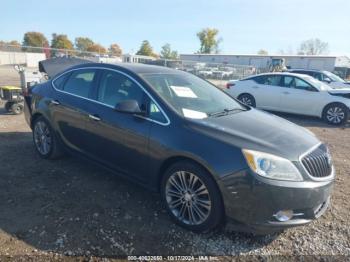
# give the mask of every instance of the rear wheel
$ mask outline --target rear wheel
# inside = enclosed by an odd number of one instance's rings
[[[54,159],[59,157],[63,155],[63,152],[60,146],[59,142],[54,133],[48,121],[43,117],[38,117],[35,121],[33,125],[33,140],[36,150],[40,156],[41,157],[45,159]]]
[[[252,107],[256,107],[256,103],[254,97],[252,95],[248,94],[242,94],[238,96],[238,100],[239,100],[243,103],[247,105]]]
[[[345,123],[348,119],[349,113],[349,109],[344,105],[340,103],[334,103],[325,107],[325,108],[323,111],[323,120],[332,125],[341,125]]]
[[[11,107],[11,111],[15,114],[18,115],[22,113],[23,111],[23,105],[18,103],[14,103]]]
[[[188,161],[182,161],[173,165],[166,171],[161,184],[161,192],[163,200],[171,217],[175,220],[176,223],[185,228],[197,232],[201,232],[208,231],[218,226],[222,221],[224,213],[224,208],[222,203],[221,194],[215,182],[209,173],[200,166]]]

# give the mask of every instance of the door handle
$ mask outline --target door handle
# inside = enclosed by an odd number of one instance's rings
[[[260,87],[258,86],[253,86],[253,88],[255,88],[256,89]]]
[[[89,114],[88,117],[93,120],[96,121],[100,121],[101,120],[99,116],[98,118],[98,116]]]
[[[59,101],[56,100],[52,100],[51,99],[50,104],[55,105],[60,105]]]
[[[282,93],[285,94],[287,95],[290,94],[290,93],[286,91]]]

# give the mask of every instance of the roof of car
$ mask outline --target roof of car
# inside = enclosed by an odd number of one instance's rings
[[[253,75],[246,78],[248,78],[257,76],[268,75],[288,75],[302,77],[307,77],[306,75],[302,74],[295,73],[289,72],[269,72],[267,73],[262,73],[257,75]]]
[[[75,66],[70,69],[76,68],[95,67],[107,68],[116,69],[122,69],[130,71],[137,74],[156,73],[173,73],[177,71],[177,70],[162,66],[153,65],[149,65],[137,63],[119,63],[115,64],[101,63],[87,63],[89,64],[84,64]]]
[[[289,72],[298,71],[313,72],[324,72],[324,70],[309,69],[290,69]]]

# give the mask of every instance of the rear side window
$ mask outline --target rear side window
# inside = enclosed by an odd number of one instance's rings
[[[281,84],[281,78],[283,78],[279,75],[262,75],[264,76],[259,76],[252,79],[259,84],[268,85],[276,86],[280,86]]]
[[[55,87],[56,88],[60,90],[63,90],[64,85],[69,77],[70,75],[70,73],[67,73],[63,75],[54,80],[53,83]]]
[[[247,80],[252,80],[259,84],[264,84],[265,80],[266,77],[264,76],[256,76],[258,77],[253,77]]]
[[[94,69],[83,69],[74,71],[66,81],[63,86],[62,90],[71,94],[86,98],[89,96],[89,93],[93,86],[92,85],[95,78],[96,72]]]

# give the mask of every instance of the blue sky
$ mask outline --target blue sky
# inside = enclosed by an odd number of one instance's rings
[[[199,49],[199,42],[196,36],[196,32],[205,27],[214,27],[218,29],[223,40],[220,46],[221,53],[244,53],[253,54],[262,48],[268,50],[272,54],[282,49],[286,51],[297,49],[303,40],[316,37],[329,43],[330,49],[330,54],[341,55],[350,55],[350,0],[344,0],[264,0],[174,0],[170,1],[164,0],[123,0],[119,1],[107,0],[90,1],[76,0],[45,1],[31,0],[22,1],[18,0],[4,0],[1,4],[0,27],[0,40],[15,40],[22,41],[23,35],[26,31],[39,31],[45,34],[50,41],[52,33],[66,33],[71,40],[78,36],[86,36],[106,46],[114,42],[119,43],[125,52],[136,52],[144,39],[148,39],[154,48],[158,52],[164,43],[170,43],[172,47],[182,53],[193,53]]]

